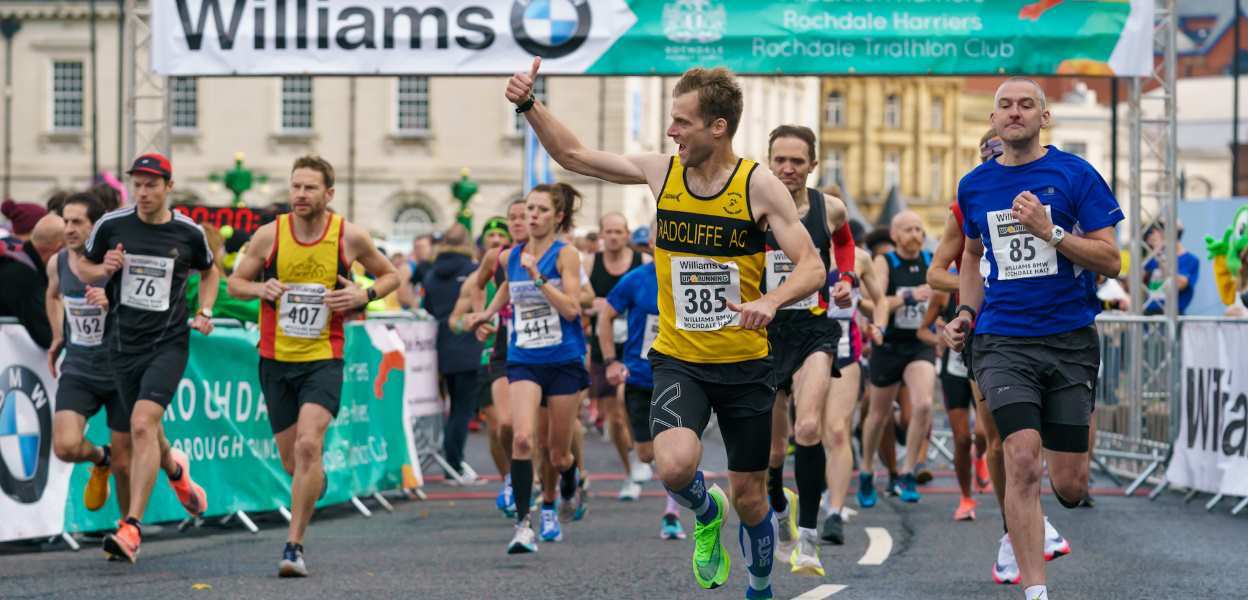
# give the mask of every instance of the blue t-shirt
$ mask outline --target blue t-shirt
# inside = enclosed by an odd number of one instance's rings
[[[607,301],[617,313],[627,314],[629,336],[624,345],[624,353],[621,358],[629,372],[627,384],[644,388],[653,388],[653,379],[651,367],[647,359],[642,357],[643,349],[647,349],[645,343],[648,339],[651,345],[656,337],[659,311],[657,303],[658,292],[655,265],[651,262],[634,269],[623,276],[608,295]]]
[[[985,250],[981,271],[985,276],[985,296],[976,325],[976,333],[1023,337],[1036,337],[1073,331],[1091,325],[1100,309],[1095,286],[1096,274],[1078,266],[1042,239],[1028,233],[1010,213],[1016,195],[1030,190],[1049,211],[1052,222],[1071,233],[1090,232],[1113,226],[1123,219],[1123,212],[1102,177],[1084,159],[1049,146],[1043,158],[1021,166],[1003,166],[994,160],[981,164],[959,182],[958,202],[964,217],[964,235],[982,240]]]
[[[1200,262],[1198,257],[1189,252],[1185,252],[1177,257],[1177,272],[1188,279],[1188,284],[1186,288],[1179,292],[1179,314],[1185,314],[1193,298],[1200,271]],[[1164,309],[1164,293],[1162,296],[1147,303],[1145,312],[1161,313]],[[1155,258],[1149,260],[1145,266],[1145,271],[1152,274],[1152,280],[1157,281],[1163,276],[1155,271],[1159,270],[1159,262]]]

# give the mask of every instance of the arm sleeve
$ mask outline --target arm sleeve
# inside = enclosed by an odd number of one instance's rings
[[[855,245],[852,233],[847,219],[833,235],[833,249],[837,270],[842,273],[849,273],[854,271],[855,261]]]
[[[1101,176],[1089,165],[1085,164],[1081,185],[1076,195],[1078,223],[1083,230],[1089,232],[1113,226],[1125,218],[1123,212],[1108,186]]]

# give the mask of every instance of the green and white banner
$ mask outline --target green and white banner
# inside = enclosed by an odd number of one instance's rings
[[[791,75],[1002,74],[1116,76],[1144,76],[1152,71],[1154,0],[571,0],[445,0],[430,2],[371,0],[170,0],[153,3],[153,67],[159,74],[174,75],[369,74],[508,74],[528,67],[532,56],[541,56],[546,74],[635,75],[678,74],[693,66],[726,66],[741,74]]]

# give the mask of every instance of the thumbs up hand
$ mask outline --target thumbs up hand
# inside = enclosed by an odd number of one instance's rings
[[[533,95],[534,82],[537,76],[541,62],[541,57],[535,57],[529,72],[518,72],[509,79],[505,93],[505,97],[511,102],[515,104],[519,104],[525,101]]]

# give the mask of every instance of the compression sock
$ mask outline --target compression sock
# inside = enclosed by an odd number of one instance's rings
[[[787,500],[783,492],[783,464],[779,467],[768,467],[767,489],[771,508],[777,513],[785,513],[788,509]]]
[[[533,467],[532,460],[513,459],[511,463],[511,476],[516,507],[517,522],[522,523],[529,514],[533,487]]]
[[[560,478],[560,489],[561,497],[565,500],[570,500],[576,492],[578,483],[577,468],[575,463],[567,470],[562,472]]]
[[[739,541],[746,561],[750,588],[757,591],[769,589],[774,555],[774,544],[776,539],[777,521],[773,511],[769,511],[761,522],[753,526],[748,526],[742,521],[739,530]]]
[[[718,515],[718,505],[710,499],[706,488],[703,474],[700,470],[695,473],[694,478],[684,488],[676,489],[665,487],[674,500],[680,505],[690,509],[694,512],[699,522],[703,524],[710,524]]]
[[[795,452],[795,478],[797,486],[799,506],[798,511],[798,526],[803,528],[814,529],[817,525],[819,506],[825,481],[825,470],[826,462],[824,450],[820,443],[810,446],[797,445]]]

